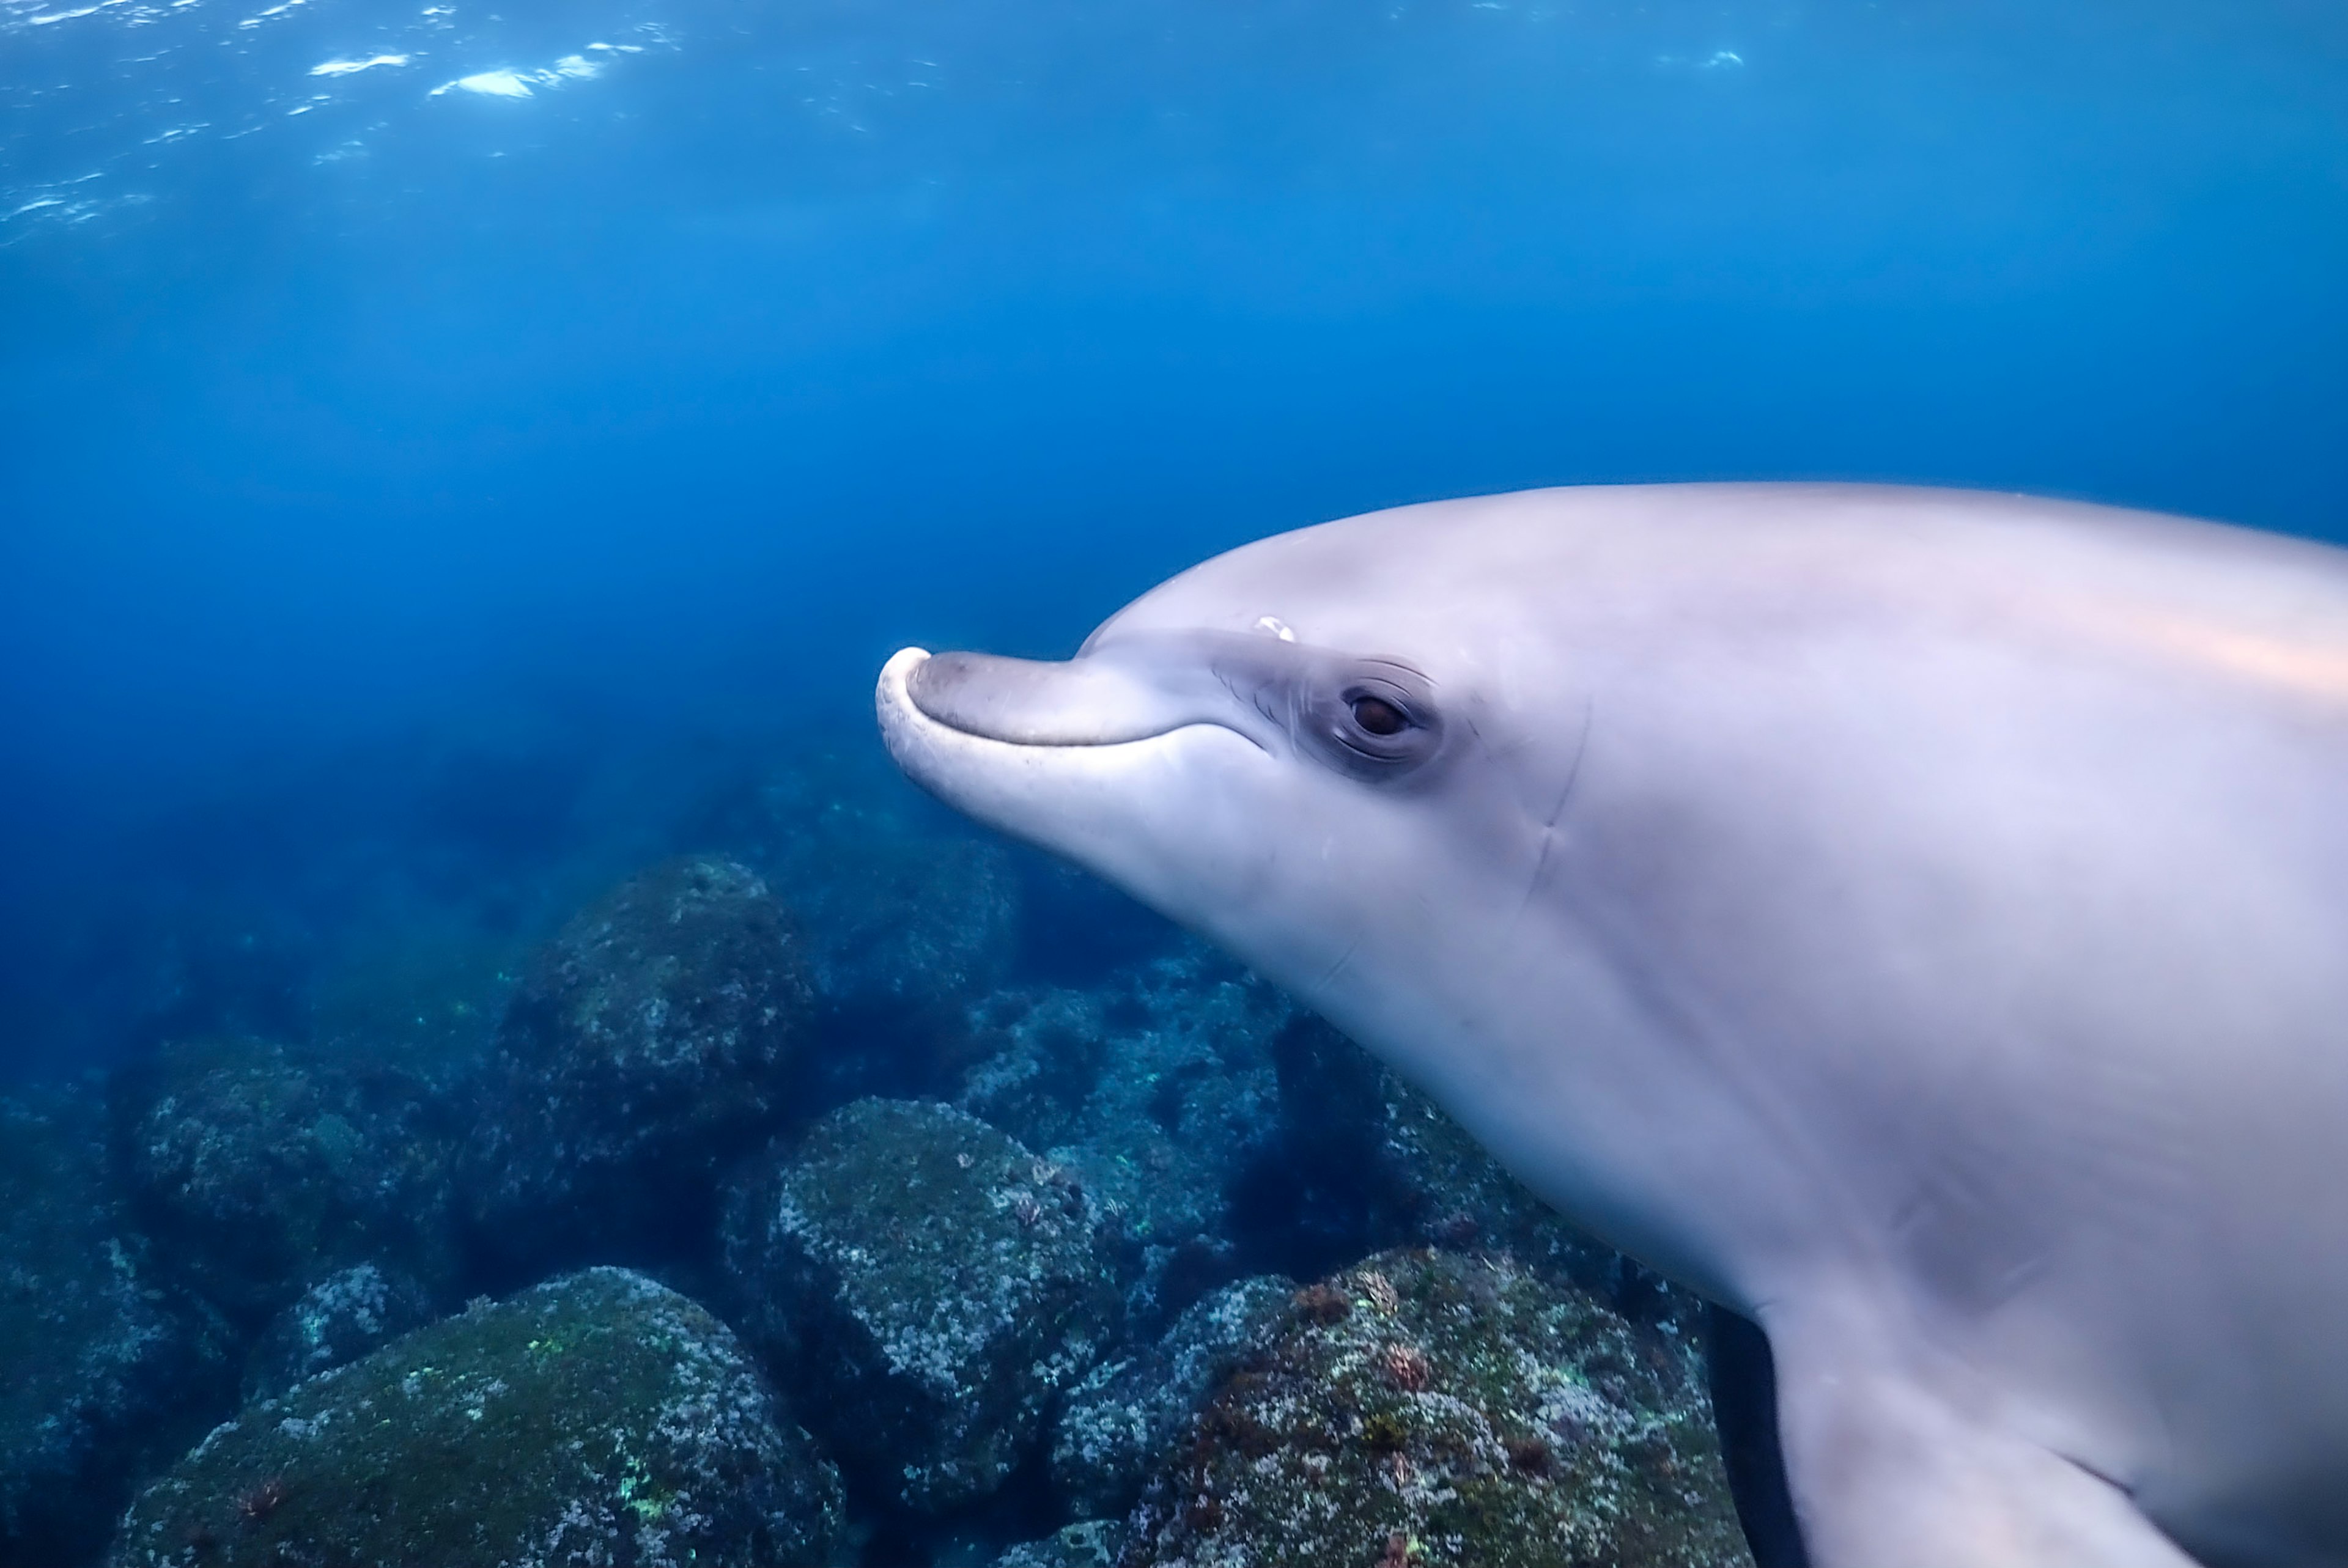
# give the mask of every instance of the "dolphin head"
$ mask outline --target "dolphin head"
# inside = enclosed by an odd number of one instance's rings
[[[902,768],[945,801],[1009,833],[1066,856],[1293,984],[1373,942],[1392,912],[1365,908],[1408,897],[1402,843],[1444,817],[1428,810],[1428,795],[1457,792],[1473,765],[1474,730],[1454,714],[1465,690],[1421,650],[1304,642],[1270,614],[1263,629],[1148,628],[1114,620],[1066,663],[905,650],[885,668],[878,698],[884,736]]]
[[[1923,778],[1953,714],[2007,712],[2003,698],[1938,702],[1931,684],[1962,660],[1906,657],[1877,633],[1883,597],[1964,579],[1962,552],[1919,567],[1880,540],[1931,538],[1931,518],[1991,503],[1813,487],[1624,487],[1486,497],[1377,512],[1255,541],[1176,576],[1111,617],[1064,663],[903,650],[882,671],[876,701],[885,742],[904,772],[952,806],[1083,866],[1232,953],[1413,1079],[1534,1191],[1612,1244],[1725,1303],[1749,1299],[1735,1258],[1783,1242],[1777,1217],[1807,1203],[1754,1173],[1799,1163],[1797,1121],[1778,1109],[1781,1043],[1862,1011],[1842,991],[1879,921],[1849,897],[1876,821],[1921,815],[1917,844],[1957,843],[1950,814],[1981,794],[1962,770]],[[1880,942],[1879,971],[1899,981],[1903,953]],[[1996,556],[1974,578],[2009,592]],[[1968,520],[1951,538],[1995,532]]]
[[[1522,914],[1582,738],[1584,706],[1570,660],[1546,659],[1541,690],[1510,690],[1499,652],[1535,630],[1515,622],[1507,548],[1437,548],[1440,519],[1407,508],[1278,536],[1214,559],[1163,584],[1109,619],[1064,663],[903,650],[882,671],[876,702],[885,742],[904,772],[953,806],[1079,864],[1232,952],[1420,1079],[1442,1076],[1443,1062],[1424,1060],[1437,1040],[1448,1058],[1490,1018],[1478,983]]]

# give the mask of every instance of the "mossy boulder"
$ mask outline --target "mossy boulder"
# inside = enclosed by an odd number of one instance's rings
[[[1194,1416],[1225,1378],[1258,1349],[1269,1331],[1285,1326],[1297,1286],[1292,1279],[1277,1276],[1251,1278],[1217,1290],[1189,1307],[1158,1342],[1101,1365],[1070,1393],[1057,1420],[1050,1461],[1051,1477],[1069,1507],[1079,1515],[1097,1519],[1121,1516],[1135,1503],[1148,1478],[1188,1435]]]
[[[985,1123],[941,1103],[862,1100],[816,1122],[794,1157],[751,1173],[728,1210],[726,1259],[749,1332],[766,1347],[834,1450],[901,1505],[924,1513],[948,1511],[991,1494],[1038,1447],[1061,1393],[1088,1372],[1116,1331],[1116,1282],[1099,1245],[1099,1211],[1073,1175]]]
[[[435,1316],[429,1296],[421,1285],[402,1272],[366,1263],[336,1272],[313,1286],[269,1323],[247,1357],[242,1389],[245,1404],[274,1397],[305,1378],[359,1358],[388,1341],[427,1324]]]
[[[666,1253],[680,1215],[706,1204],[720,1167],[762,1139],[789,1103],[790,1072],[813,1000],[798,935],[762,879],[736,862],[692,856],[663,864],[628,881],[570,921],[535,958],[510,1003],[479,1092],[479,1112],[462,1169],[478,1241],[518,1266]]]
[[[1130,1314],[1138,1323],[1159,1329],[1201,1294],[1242,1272],[1227,1235],[1227,1192],[1278,1125],[1282,1111],[1270,1046],[1295,1015],[1288,999],[1202,948],[1137,967],[1096,989],[1037,988],[1000,993],[977,1012],[980,1036],[991,1053],[967,1071],[956,1102],[1078,1173],[1111,1216]]]
[[[166,1462],[234,1402],[226,1325],[166,1284],[113,1196],[108,1175],[105,1112],[94,1097],[67,1090],[45,1093],[36,1103],[0,1102],[0,1564],[47,1568],[93,1558],[141,1475]]]
[[[1720,1462],[1696,1351],[1667,1327],[1632,1325],[1589,1294],[1499,1257],[1417,1250],[1385,1253],[1296,1295],[1289,1321],[1255,1360],[1232,1376],[1200,1419],[1190,1444],[1152,1482],[1122,1568],[1262,1568],[1299,1563],[1323,1568],[1694,1568],[1748,1562]]]
[[[1049,1537],[1012,1546],[996,1558],[992,1568],[1117,1568],[1130,1532],[1121,1520],[1088,1520],[1066,1526]]]
[[[803,1432],[791,1426],[728,1330],[695,1304],[636,1273],[599,1267],[533,1288],[499,1304],[482,1303],[244,1411],[221,1427],[141,1495],[128,1513],[111,1559],[120,1568],[391,1568],[592,1563],[744,1565],[829,1563],[839,1553],[842,1504],[837,1474]]]
[[[447,1103],[426,1081],[399,1070],[298,1053],[269,1041],[232,1037],[177,1043],[118,1075],[111,1091],[118,1163],[137,1216],[164,1260],[211,1302],[252,1327],[327,1275],[363,1261],[392,1260],[417,1276],[446,1279],[452,1270],[449,1174],[457,1141]]]

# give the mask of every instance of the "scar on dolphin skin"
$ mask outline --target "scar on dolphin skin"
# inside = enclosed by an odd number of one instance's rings
[[[1542,824],[1538,854],[1523,895],[1510,921],[1512,927],[1520,921],[1540,890],[1557,838],[1556,829],[1564,814],[1580,776],[1594,718],[1595,696],[1585,697],[1580,727],[1560,791]]]

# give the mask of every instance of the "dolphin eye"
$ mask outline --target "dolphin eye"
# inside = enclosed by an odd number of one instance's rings
[[[1444,725],[1430,682],[1415,669],[1392,659],[1353,659],[1312,684],[1304,699],[1300,733],[1322,759],[1364,783],[1384,784],[1414,773],[1442,750]]]
[[[1408,727],[1410,722],[1406,715],[1393,703],[1375,694],[1362,693],[1352,697],[1350,707],[1354,723],[1369,734],[1383,737],[1395,735]]]

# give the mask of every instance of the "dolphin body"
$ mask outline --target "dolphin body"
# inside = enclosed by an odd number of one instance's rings
[[[2348,1563],[2348,551],[2211,524],[2015,497],[1886,487],[1671,485],[1551,490],[1408,507],[1263,539],[1184,572],[1117,613],[1065,664],[904,650],[880,675],[878,714],[899,764],[949,804],[1076,860],[1227,948],[1415,1079],[1536,1193],[1603,1239],[1761,1327],[1774,1353],[1784,1472],[1808,1557],[1821,1568],[2024,1568]]]

